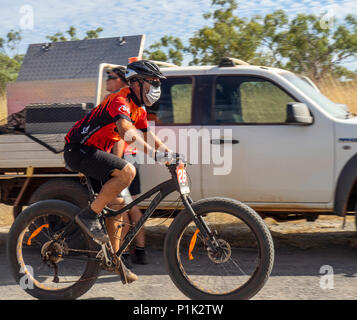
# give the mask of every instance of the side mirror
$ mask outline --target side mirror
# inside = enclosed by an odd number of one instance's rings
[[[313,123],[313,119],[308,108],[305,103],[292,102],[287,104],[287,123],[307,124],[311,124]]]

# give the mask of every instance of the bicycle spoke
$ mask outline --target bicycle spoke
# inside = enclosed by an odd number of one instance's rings
[[[178,246],[179,261],[187,279],[192,285],[207,293],[220,294],[226,294],[238,289],[248,281],[258,266],[259,248],[253,232],[247,227],[243,221],[232,215],[224,213],[214,212],[206,215],[204,219],[210,230],[216,234],[215,238],[220,246],[215,253],[212,251],[200,233],[195,244],[192,254],[193,258],[188,257],[189,243],[192,245],[192,238],[194,235],[195,225],[191,222],[182,232]]]
[[[44,215],[31,222],[23,234],[23,239],[26,233],[29,237],[21,241],[22,264],[25,265],[32,280],[39,286],[48,290],[58,290],[66,288],[68,284],[83,281],[82,277],[86,269],[89,262],[98,263],[98,261],[95,257],[97,251],[85,249],[71,248],[70,236],[72,227],[72,222],[65,223],[61,217],[57,217],[53,215],[49,216]],[[63,236],[60,240],[58,236],[66,231],[69,237],[68,244]]]

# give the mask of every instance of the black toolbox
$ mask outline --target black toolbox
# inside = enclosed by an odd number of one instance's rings
[[[25,132],[29,134],[41,134],[66,133],[71,129],[75,122],[83,118],[86,114],[92,110],[94,106],[93,103],[56,103],[52,104],[32,104],[25,107]]]

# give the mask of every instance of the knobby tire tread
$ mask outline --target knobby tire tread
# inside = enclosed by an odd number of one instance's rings
[[[262,257],[258,272],[253,276],[251,280],[240,289],[229,294],[216,295],[203,292],[192,286],[184,276],[180,268],[176,253],[179,237],[184,228],[192,219],[191,215],[184,209],[177,216],[170,226],[165,239],[164,253],[165,261],[170,277],[177,287],[187,296],[192,299],[216,300],[221,299],[249,299],[259,292],[268,279],[272,270],[274,259],[274,247],[272,238],[269,230],[261,217],[250,207],[238,201],[226,198],[217,197],[215,198],[209,198],[200,200],[192,204],[193,209],[198,215],[205,212],[213,212],[213,210],[219,210],[229,212],[235,212],[238,217],[251,227],[253,228],[261,247],[261,253]]]

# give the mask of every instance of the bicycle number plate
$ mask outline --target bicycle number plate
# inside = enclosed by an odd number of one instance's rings
[[[183,166],[179,166],[176,171],[177,175],[177,179],[179,184],[181,193],[184,194],[189,194],[190,192],[190,190],[188,182],[187,173],[184,167]]]

